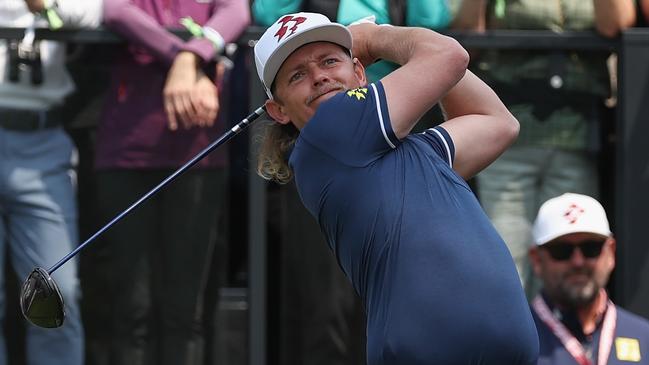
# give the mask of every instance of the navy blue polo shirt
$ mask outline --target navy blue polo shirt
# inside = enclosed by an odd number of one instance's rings
[[[467,184],[452,168],[454,144],[447,132],[441,126],[398,140],[392,129],[382,84],[378,83],[341,93],[320,105],[316,113],[302,130],[289,160],[302,201],[318,222],[341,267],[364,302],[367,314],[368,364],[498,364],[534,364],[538,353],[538,337],[512,258]]]
[[[649,321],[616,306],[617,316],[615,330],[607,365],[638,365],[649,364]],[[578,363],[566,349],[561,342],[543,322],[534,311],[533,316],[538,330],[540,346],[538,365],[570,365]],[[563,312],[560,320],[566,327],[585,347],[589,348],[595,363],[598,354],[602,328],[601,322],[597,327],[594,333],[587,336],[583,334],[575,313]]]

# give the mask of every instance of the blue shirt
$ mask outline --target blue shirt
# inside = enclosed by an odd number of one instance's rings
[[[467,184],[451,167],[454,155],[453,141],[445,130],[439,127],[399,140],[392,129],[382,83],[338,94],[321,105],[314,116],[302,130],[289,160],[302,201],[318,222],[340,265],[364,301],[368,318],[368,364],[531,364],[536,361],[538,341],[531,315],[520,284],[512,258]]]

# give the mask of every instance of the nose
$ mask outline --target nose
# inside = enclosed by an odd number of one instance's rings
[[[314,86],[318,87],[322,85],[327,83],[330,79],[328,75],[324,70],[319,67],[315,66],[317,65],[312,65],[310,69],[311,76],[313,83]]]
[[[570,258],[570,261],[573,266],[583,266],[585,263],[586,259],[583,254],[580,247],[575,247]]]

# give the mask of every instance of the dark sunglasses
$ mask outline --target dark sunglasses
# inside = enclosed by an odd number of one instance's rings
[[[572,257],[574,249],[579,248],[583,256],[590,259],[597,258],[601,253],[604,244],[606,240],[586,240],[576,244],[558,241],[547,245],[540,246],[545,249],[554,260],[561,261],[569,260]]]

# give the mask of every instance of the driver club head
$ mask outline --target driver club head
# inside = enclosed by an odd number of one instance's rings
[[[63,324],[65,316],[63,299],[58,287],[47,271],[42,268],[35,268],[24,283],[21,289],[20,296],[20,306],[24,317],[33,324],[40,327],[49,328],[54,328],[59,327]]]

